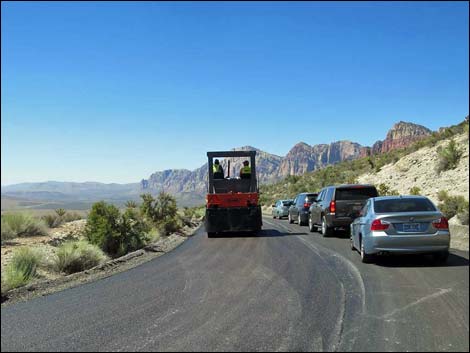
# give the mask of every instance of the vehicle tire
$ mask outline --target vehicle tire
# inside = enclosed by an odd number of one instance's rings
[[[372,263],[374,259],[374,256],[366,253],[365,252],[362,240],[361,238],[360,243],[360,249],[361,261],[364,263]]]
[[[333,234],[333,229],[327,226],[326,219],[324,215],[322,218],[321,233],[323,237],[327,237]]]
[[[273,213],[273,217],[272,215],[273,219],[276,219],[276,217]]]
[[[301,219],[300,213],[298,217],[298,222],[299,226],[304,226],[306,225],[305,222],[302,222],[302,217]]]
[[[289,224],[293,224],[294,222],[292,218],[290,213],[289,212],[288,219]]]
[[[316,229],[316,228],[313,223],[310,217],[309,218],[309,223],[308,221],[309,230],[310,232],[314,232]]]
[[[350,247],[353,252],[355,249],[354,242],[352,236],[350,238]]]
[[[445,251],[441,252],[433,254],[433,259],[435,263],[441,264],[446,263],[449,255],[449,253],[448,251]]]

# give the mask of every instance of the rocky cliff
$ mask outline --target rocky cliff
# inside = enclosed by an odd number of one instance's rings
[[[391,150],[405,147],[425,137],[430,135],[432,131],[425,127],[421,125],[400,121],[392,127],[387,134],[386,138],[382,141],[378,141],[372,146],[371,150],[373,154],[385,153]]]

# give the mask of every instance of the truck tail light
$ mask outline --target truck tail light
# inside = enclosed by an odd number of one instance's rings
[[[312,203],[305,202],[307,203],[303,203],[305,204],[303,205],[305,209],[306,209],[310,208],[311,204]]]
[[[336,203],[335,201],[331,201],[330,204],[330,213],[335,213],[336,211]]]

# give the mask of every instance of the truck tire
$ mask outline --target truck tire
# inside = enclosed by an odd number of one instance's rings
[[[327,237],[332,235],[333,233],[333,228],[327,226],[326,218],[324,215],[322,218],[321,233],[323,237]]]

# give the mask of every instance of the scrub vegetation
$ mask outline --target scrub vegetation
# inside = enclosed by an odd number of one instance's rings
[[[22,213],[7,213],[1,215],[1,242],[15,238],[20,237],[38,236],[47,234],[47,228],[44,222],[30,214],[21,212]]]
[[[2,273],[2,278],[1,289],[2,293],[8,290],[26,285],[33,278],[37,275],[37,269],[41,263],[43,258],[41,253],[38,251],[25,246],[16,250],[11,261]]]
[[[56,252],[53,262],[53,268],[57,271],[69,274],[86,270],[98,265],[106,259],[106,256],[98,246],[91,244],[85,240],[80,240],[78,241],[70,241],[60,245]]]
[[[142,204],[138,207],[135,202],[130,202],[126,203],[127,208],[122,212],[115,206],[102,201],[94,204],[89,214],[85,231],[85,235],[89,242],[96,245],[107,254],[112,257],[118,257],[139,249],[143,247],[150,242],[161,236],[166,236],[171,233],[180,230],[184,225],[184,220],[178,213],[178,211],[175,198],[166,193],[162,192],[155,198],[150,194],[141,194]]]

